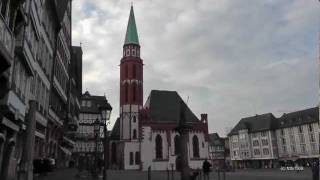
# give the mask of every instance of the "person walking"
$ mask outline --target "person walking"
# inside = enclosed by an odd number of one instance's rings
[[[204,175],[204,180],[209,180],[210,167],[212,166],[207,160],[206,158],[205,161],[204,161],[202,166]]]

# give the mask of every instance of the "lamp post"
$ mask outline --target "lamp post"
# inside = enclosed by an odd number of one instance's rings
[[[101,121],[103,125],[104,138],[103,138],[104,156],[103,176],[103,180],[107,180],[107,171],[109,163],[109,150],[108,146],[107,131],[107,124],[111,123],[109,122],[112,109],[111,105],[110,105],[107,101],[105,105],[100,107],[101,117]]]
[[[98,168],[98,142],[100,130],[100,123],[98,119],[97,118],[93,124],[94,128],[95,144],[95,154],[94,165],[93,174],[93,178],[98,178],[98,170],[97,172]]]
[[[180,105],[180,115],[179,124],[175,129],[180,135],[180,144],[179,142],[180,150],[180,160],[179,164],[181,165],[181,180],[189,180],[190,178],[190,173],[189,175],[190,170],[188,162],[188,131],[192,129],[192,126],[186,122],[185,111],[185,106],[183,102],[181,100]]]

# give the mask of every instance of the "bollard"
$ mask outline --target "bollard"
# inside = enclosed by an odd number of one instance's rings
[[[148,169],[148,180],[151,180],[151,166],[149,166]]]

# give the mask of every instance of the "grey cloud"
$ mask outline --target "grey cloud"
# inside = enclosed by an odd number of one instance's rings
[[[135,12],[144,63],[144,97],[146,98],[152,89],[177,90],[185,101],[190,96],[188,104],[196,115],[207,111],[210,121],[209,127],[211,132],[218,132],[224,135],[225,129],[233,126],[243,117],[261,113],[272,112],[278,116],[285,112],[292,111],[317,105],[318,101],[317,47],[319,22],[318,2],[293,0],[276,1],[270,0],[261,1],[199,0],[178,1],[146,0],[139,0],[134,3]],[[101,94],[106,93],[113,107],[112,122],[118,116],[119,84],[119,65],[122,54],[122,47],[129,13],[130,1],[110,1],[92,0],[90,9],[84,7],[87,1],[79,0],[73,2],[73,41],[75,45],[82,41],[84,54],[84,89],[89,89],[92,93]],[[82,12],[86,9],[92,12]]]

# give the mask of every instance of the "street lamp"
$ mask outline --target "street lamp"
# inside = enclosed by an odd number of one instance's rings
[[[100,108],[101,116],[101,121],[103,125],[104,137],[103,141],[104,153],[104,157],[103,180],[107,180],[107,172],[109,160],[109,152],[107,136],[107,124],[110,123],[110,117],[112,109],[111,105],[106,101],[106,102],[103,107],[102,105]]]
[[[93,124],[94,130],[95,142],[96,140],[95,145],[95,157],[93,174],[93,178],[98,178],[98,170],[97,172],[98,168],[98,142],[100,130],[100,123],[98,119],[97,118]]]

